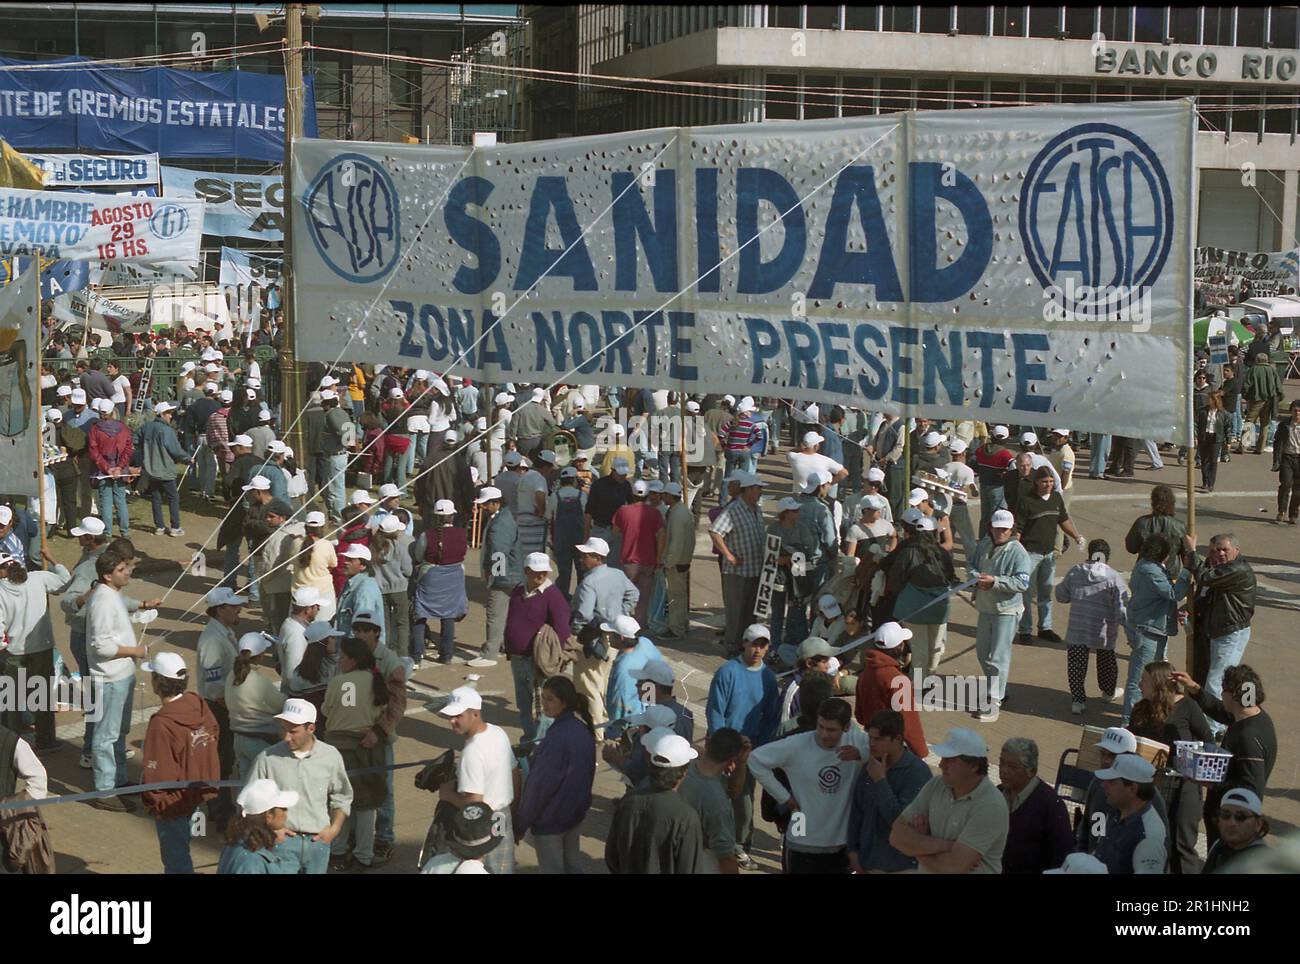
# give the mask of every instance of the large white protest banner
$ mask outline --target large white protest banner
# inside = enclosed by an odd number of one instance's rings
[[[161,169],[165,197],[198,199],[206,202],[203,234],[220,237],[236,237],[278,242],[283,241],[283,179],[281,175],[260,175],[199,172],[167,166]]]
[[[39,396],[37,392],[38,324],[40,285],[37,266],[33,263],[11,283],[0,290],[0,494],[36,497],[38,490],[36,467],[40,426]]]
[[[1247,297],[1273,296],[1295,290],[1300,283],[1300,248],[1271,252],[1251,252],[1203,246],[1195,250],[1195,285],[1206,307],[1232,306],[1240,300],[1244,288],[1248,289]]]
[[[1186,443],[1191,325],[1193,126],[1191,103],[1179,101],[915,113],[797,123],[658,130],[473,149],[303,140],[294,142],[294,291],[303,357],[395,363],[475,376],[485,381],[556,381],[783,396],[940,417],[1070,427]]]
[[[158,185],[160,178],[159,154],[119,156],[101,156],[81,154],[40,154],[27,152],[25,156],[45,172],[47,188],[60,188]]]
[[[35,256],[52,259],[121,261],[147,263],[172,261],[190,263],[197,261],[202,235],[203,202],[191,200],[167,200],[84,193],[30,191],[12,188],[0,188],[0,257]]]
[[[253,286],[269,286],[279,282],[283,269],[283,257],[270,257],[223,246],[220,253],[220,265],[219,284],[224,287]]]

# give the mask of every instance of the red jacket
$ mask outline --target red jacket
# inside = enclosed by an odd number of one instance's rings
[[[370,532],[366,524],[371,516],[367,515],[354,522],[349,527],[339,532],[335,549],[340,562],[332,571],[336,599],[341,595],[343,587],[347,580],[342,563],[342,554],[350,545],[358,544],[370,547]]]
[[[896,658],[878,649],[868,649],[864,655],[864,668],[857,681],[855,715],[859,723],[866,728],[874,715],[881,710],[892,709],[902,713],[904,721],[904,740],[909,749],[921,759],[926,759],[928,749],[913,692],[912,681],[902,671]]]
[[[177,699],[163,703],[148,725],[144,744],[142,783],[153,783],[183,781],[214,782],[220,780],[220,763],[218,755],[219,727],[212,712],[202,698],[188,690]],[[146,790],[142,795],[144,804],[159,820],[187,817],[204,801],[217,796],[217,789],[187,789]]]
[[[124,474],[130,469],[133,451],[132,433],[125,423],[116,419],[98,419],[92,423],[88,432],[88,452],[97,474],[108,475],[111,468],[120,468]]]

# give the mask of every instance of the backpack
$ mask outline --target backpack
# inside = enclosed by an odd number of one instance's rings
[[[570,549],[581,541],[585,523],[581,498],[562,499],[557,497],[555,515],[552,521],[553,546]]]

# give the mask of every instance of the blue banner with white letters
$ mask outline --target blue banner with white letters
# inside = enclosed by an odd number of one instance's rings
[[[395,363],[499,382],[569,382],[788,397],[933,417],[1047,425],[1186,443],[1191,352],[1193,122],[1190,101],[907,113],[798,123],[653,130],[473,149],[306,140],[294,144],[293,255],[301,357]]]
[[[16,148],[36,150],[61,149],[96,152],[153,153],[170,158],[232,158],[276,162],[284,158],[285,88],[283,75],[239,71],[206,72],[163,68],[127,68],[94,66],[75,58],[37,64],[0,58],[0,135]],[[317,136],[313,79],[305,78],[304,130],[307,136]]]

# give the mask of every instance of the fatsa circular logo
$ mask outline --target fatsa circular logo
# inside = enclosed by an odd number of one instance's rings
[[[302,196],[308,229],[319,255],[335,273],[346,280],[357,283],[377,282],[390,273],[399,261],[401,244],[399,198],[394,184],[388,173],[372,159],[356,153],[337,155],[321,169]]]
[[[182,236],[189,228],[189,213],[183,206],[175,204],[161,204],[155,209],[148,222],[151,233],[161,240],[168,240]]]
[[[1027,261],[1054,311],[1054,320],[1129,320],[1127,313],[1150,303],[1150,294],[1167,261],[1173,237],[1173,201],[1168,179],[1158,156],[1140,136],[1121,127],[1103,122],[1075,126],[1054,137],[1034,158],[1027,171],[1019,209],[1019,226]]]

